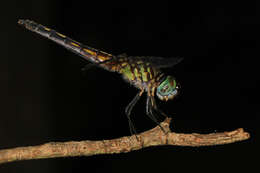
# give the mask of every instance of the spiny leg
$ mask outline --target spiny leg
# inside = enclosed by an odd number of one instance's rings
[[[146,105],[146,113],[149,117],[151,119],[157,124],[159,124],[159,123],[158,119],[157,121],[158,115],[153,113],[151,101],[151,97],[147,96]]]
[[[125,110],[126,114],[129,114],[130,115],[132,110],[134,106],[140,98],[144,91],[142,89],[134,98],[128,105]]]
[[[156,115],[153,110],[154,110],[154,106],[152,104],[152,98],[151,96],[147,96],[146,109],[146,113],[152,121],[153,121],[160,127],[162,131],[166,134],[166,133],[165,129],[161,126],[159,121],[156,119]]]
[[[131,112],[133,108],[140,98],[144,91],[145,90],[141,90],[128,105],[125,110],[125,112],[127,116],[130,130],[131,135],[136,134],[137,134],[136,130],[130,117],[131,113]]]

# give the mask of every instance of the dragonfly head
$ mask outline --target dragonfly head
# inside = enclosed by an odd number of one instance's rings
[[[164,101],[168,101],[169,99],[173,99],[178,93],[179,86],[176,81],[172,76],[167,76],[167,77],[163,79],[157,88],[157,89],[156,93],[159,99]]]

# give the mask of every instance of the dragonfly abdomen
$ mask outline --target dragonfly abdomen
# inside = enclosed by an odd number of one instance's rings
[[[45,26],[41,25],[29,20],[19,20],[18,22],[19,24],[24,26],[25,27],[29,30],[37,33],[44,37],[45,37],[53,41],[71,51],[79,55],[85,59],[93,63],[102,63],[101,68],[102,67],[111,71],[115,71],[114,67],[109,64],[103,63],[102,62],[110,60],[113,58],[113,55],[104,52],[90,47],[82,44],[58,32]]]

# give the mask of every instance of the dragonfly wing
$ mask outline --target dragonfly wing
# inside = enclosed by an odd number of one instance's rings
[[[158,57],[149,56],[145,57],[128,57],[134,59],[136,61],[143,61],[144,63],[148,62],[146,63],[151,63],[154,67],[159,68],[168,68],[173,66],[177,64],[183,60],[183,58],[181,57],[168,58]]]

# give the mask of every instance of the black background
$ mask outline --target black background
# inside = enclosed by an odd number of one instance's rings
[[[1,44],[0,72],[0,100],[1,104],[0,115],[0,149],[22,146],[36,145],[52,141],[91,140],[112,139],[130,134],[124,109],[135,95],[137,90],[122,80],[119,75],[95,68],[83,73],[80,69],[86,64],[84,60],[52,42],[17,25],[17,19],[30,19],[54,29],[87,45],[116,55],[124,53],[135,56],[146,55],[169,57],[184,56],[184,62],[164,72],[175,76],[182,85],[181,94],[177,99],[167,102],[159,102],[161,109],[174,118],[173,131],[189,133],[191,132],[205,133],[226,131],[241,127],[250,132],[252,136],[249,140],[229,145],[195,148],[170,146],[149,148],[125,154],[105,155],[87,157],[65,158],[24,161],[0,165],[0,173],[24,172],[28,173],[85,172],[188,172],[237,171],[250,172],[258,168],[257,162],[258,152],[257,139],[259,107],[259,56],[258,51],[259,43],[257,39],[259,22],[259,9],[256,1],[190,1],[122,1],[118,2],[106,1],[63,1],[59,0],[29,1],[10,1],[1,1],[0,20]],[[146,130],[155,126],[145,115],[145,99],[142,99],[135,108],[132,116],[139,132]]]

